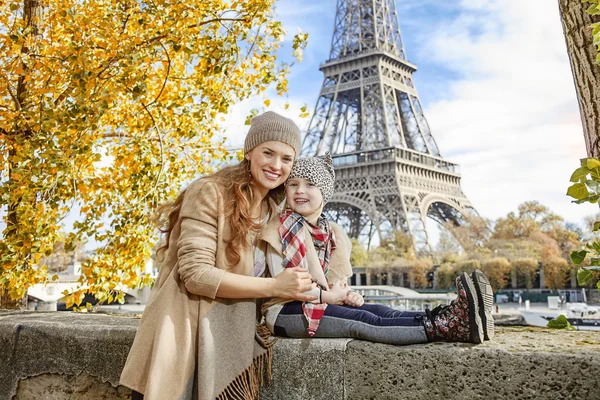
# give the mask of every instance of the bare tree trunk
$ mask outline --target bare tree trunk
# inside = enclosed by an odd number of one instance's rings
[[[40,34],[40,27],[42,16],[42,7],[41,0],[23,0],[23,17],[26,23],[31,29],[29,35],[35,38]],[[22,201],[20,197],[16,199],[11,198],[7,210],[7,227],[6,232],[7,236],[16,235],[19,224],[17,213],[18,205]],[[0,286],[0,309],[12,309],[25,307],[27,303],[27,296],[21,299],[13,300],[3,286]],[[19,76],[16,88],[16,96],[14,100],[16,110],[21,110],[26,107],[26,99],[27,93],[26,76],[24,74]],[[31,135],[30,127],[26,126],[15,126],[13,131],[8,134],[13,136],[22,135],[26,137]],[[8,177],[12,180],[12,175],[17,166],[10,161],[16,154],[16,150],[10,149],[8,156]],[[20,53],[26,54],[30,53],[32,49],[24,45]],[[24,62],[21,66],[26,73],[29,68]],[[37,41],[30,42],[35,46]]]
[[[586,147],[588,156],[600,158],[600,65],[596,64],[596,58],[598,51],[593,44],[592,29],[590,25],[596,22],[600,22],[600,16],[592,16],[586,12],[589,3],[584,3],[580,0],[559,0],[559,9],[573,76],[577,93],[583,127]]]

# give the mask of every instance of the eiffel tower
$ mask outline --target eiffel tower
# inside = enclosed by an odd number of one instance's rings
[[[396,229],[410,234],[417,254],[432,253],[425,220],[428,216],[441,224],[449,222],[456,226],[464,225],[466,219],[478,215],[461,189],[459,166],[443,158],[427,123],[412,78],[417,66],[407,61],[401,37],[394,0],[338,0],[330,57],[320,68],[324,75],[324,82],[302,146],[302,155],[322,155],[327,151],[332,154],[336,173],[335,193],[325,210],[331,219],[341,224],[351,236],[370,243],[376,233],[382,241]]]

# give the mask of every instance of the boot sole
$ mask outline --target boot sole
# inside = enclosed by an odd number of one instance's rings
[[[476,298],[476,293],[475,286],[469,277],[467,273],[463,272],[460,276],[461,282],[466,292],[469,309],[469,313],[471,342],[477,344],[482,343],[484,335],[483,332],[483,324],[479,312],[478,302]]]
[[[471,276],[477,295],[479,310],[479,314],[483,324],[484,340],[492,340],[495,334],[495,328],[492,314],[493,300],[493,291],[488,279],[480,270],[473,271]]]

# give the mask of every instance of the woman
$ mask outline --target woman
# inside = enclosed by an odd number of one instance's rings
[[[300,150],[300,132],[294,122],[273,112],[268,112],[254,118],[245,141],[245,158],[241,163],[195,181],[183,192],[169,208],[165,247],[159,250],[161,265],[151,298],[145,310],[121,377],[121,384],[134,390],[134,397],[150,400],[178,399],[255,398],[262,378],[262,367],[270,364],[270,348],[256,332],[256,298],[275,297],[309,301],[315,298],[302,293],[315,287],[305,269],[297,268],[273,278],[255,277],[253,262],[253,242],[257,233],[270,217],[278,217],[276,206],[283,198],[283,185]]]

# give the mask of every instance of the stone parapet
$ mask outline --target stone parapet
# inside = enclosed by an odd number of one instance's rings
[[[596,383],[600,372],[600,332],[580,331],[570,332],[531,328],[499,328],[495,340],[477,346],[457,343],[432,343],[423,345],[395,346],[345,339],[281,339],[274,345],[273,382],[263,390],[261,398],[269,400],[320,399],[390,399],[531,398],[600,398],[600,386]],[[0,399],[128,399],[131,392],[118,384],[118,380],[136,331],[139,319],[133,317],[96,314],[76,314],[65,312],[0,312]]]

